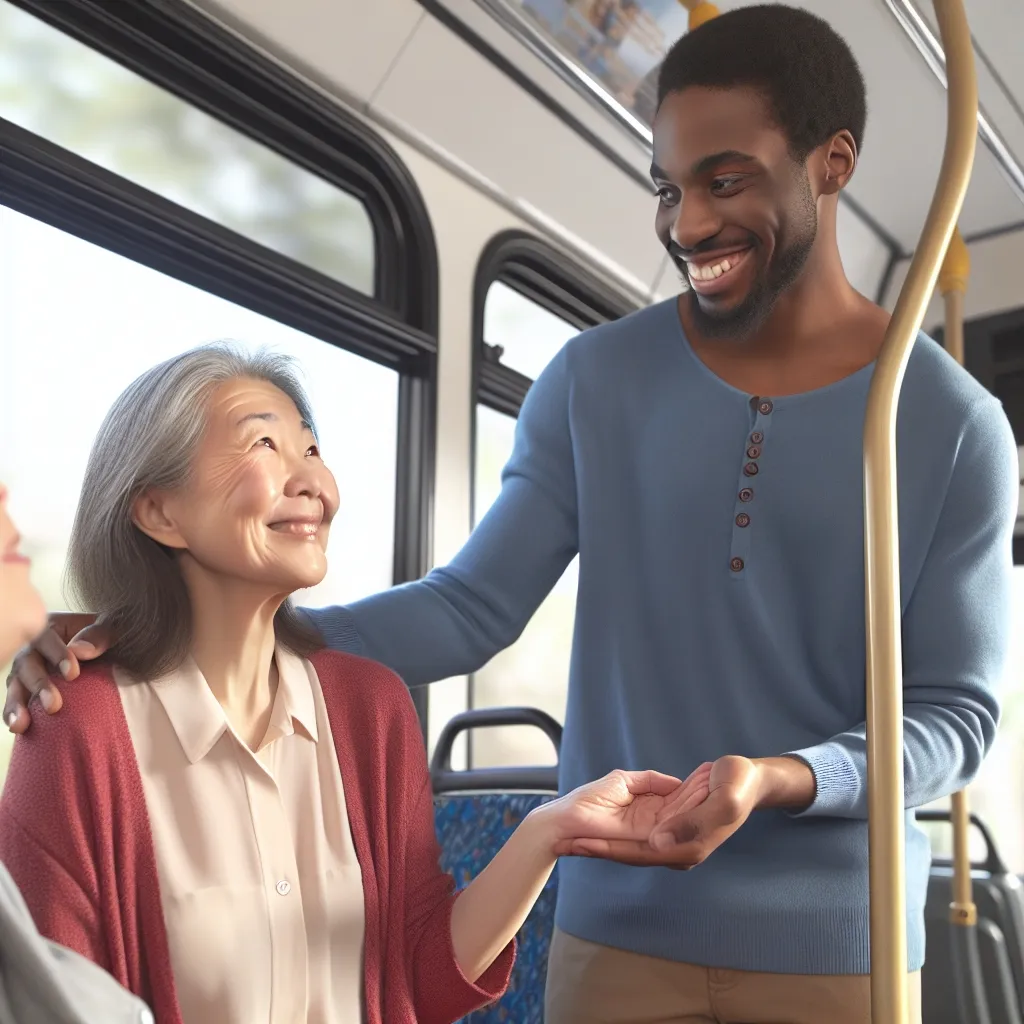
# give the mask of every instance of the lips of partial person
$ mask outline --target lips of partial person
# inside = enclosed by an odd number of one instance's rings
[[[30,559],[26,556],[20,553],[19,548],[21,540],[20,536],[16,534],[5,547],[2,556],[0,559],[4,564],[17,564],[26,565],[30,564]]]
[[[728,289],[732,284],[738,271],[748,260],[752,251],[752,247],[745,248],[698,258],[690,258],[685,260],[687,276],[693,290],[703,296],[715,295]]]
[[[297,517],[276,521],[267,525],[275,533],[302,541],[313,541],[317,539],[323,520],[323,516],[312,516],[308,517]]]

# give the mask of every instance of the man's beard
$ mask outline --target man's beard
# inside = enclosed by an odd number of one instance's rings
[[[759,275],[746,298],[734,309],[717,312],[706,310],[700,305],[700,297],[693,288],[689,288],[689,306],[694,326],[703,337],[739,340],[751,337],[765,324],[780,296],[798,279],[812,251],[817,232],[817,212],[809,181],[805,176],[805,185],[798,209],[791,222],[796,238],[777,254],[767,272]],[[684,275],[684,283],[688,284],[688,278]]]

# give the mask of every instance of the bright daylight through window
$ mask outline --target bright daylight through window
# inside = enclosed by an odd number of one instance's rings
[[[368,295],[374,289],[375,239],[369,216],[360,201],[47,24],[0,0],[0,116],[126,179]]]
[[[524,705],[543,709],[560,721],[564,718],[578,578],[578,558],[572,562],[517,641],[474,675],[472,682],[472,707]],[[501,363],[535,379],[563,344],[577,333],[574,327],[498,281],[490,287],[485,304],[484,342],[503,348]],[[515,419],[479,404],[476,411],[476,440],[474,506],[475,519],[478,523],[500,493],[502,469],[513,451]],[[554,763],[552,745],[539,730],[520,726],[494,728],[478,733],[472,747],[473,767]]]

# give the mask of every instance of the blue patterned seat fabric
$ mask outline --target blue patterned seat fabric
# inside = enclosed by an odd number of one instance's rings
[[[459,888],[465,887],[490,861],[509,838],[517,826],[532,809],[553,798],[552,794],[528,793],[453,793],[435,797],[435,818],[438,841],[442,849],[442,867],[453,875]],[[502,1000],[464,1018],[461,1024],[542,1024],[548,952],[553,930],[557,881],[557,867],[518,935],[518,953],[508,990]]]

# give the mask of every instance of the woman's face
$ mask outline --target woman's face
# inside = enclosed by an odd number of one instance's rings
[[[30,561],[19,553],[19,534],[7,511],[7,491],[0,483],[0,664],[8,661],[19,648],[33,639],[42,631],[46,623],[46,609],[41,596],[30,581]]]
[[[320,583],[327,572],[326,550],[330,524],[338,509],[339,499],[336,481],[323,462],[313,433],[287,395],[264,380],[238,379],[220,386],[210,398],[206,430],[193,463],[191,480],[179,490],[144,494],[135,505],[136,524],[161,544],[182,551],[182,568],[188,581],[198,572],[253,585],[258,596],[285,595]]]

